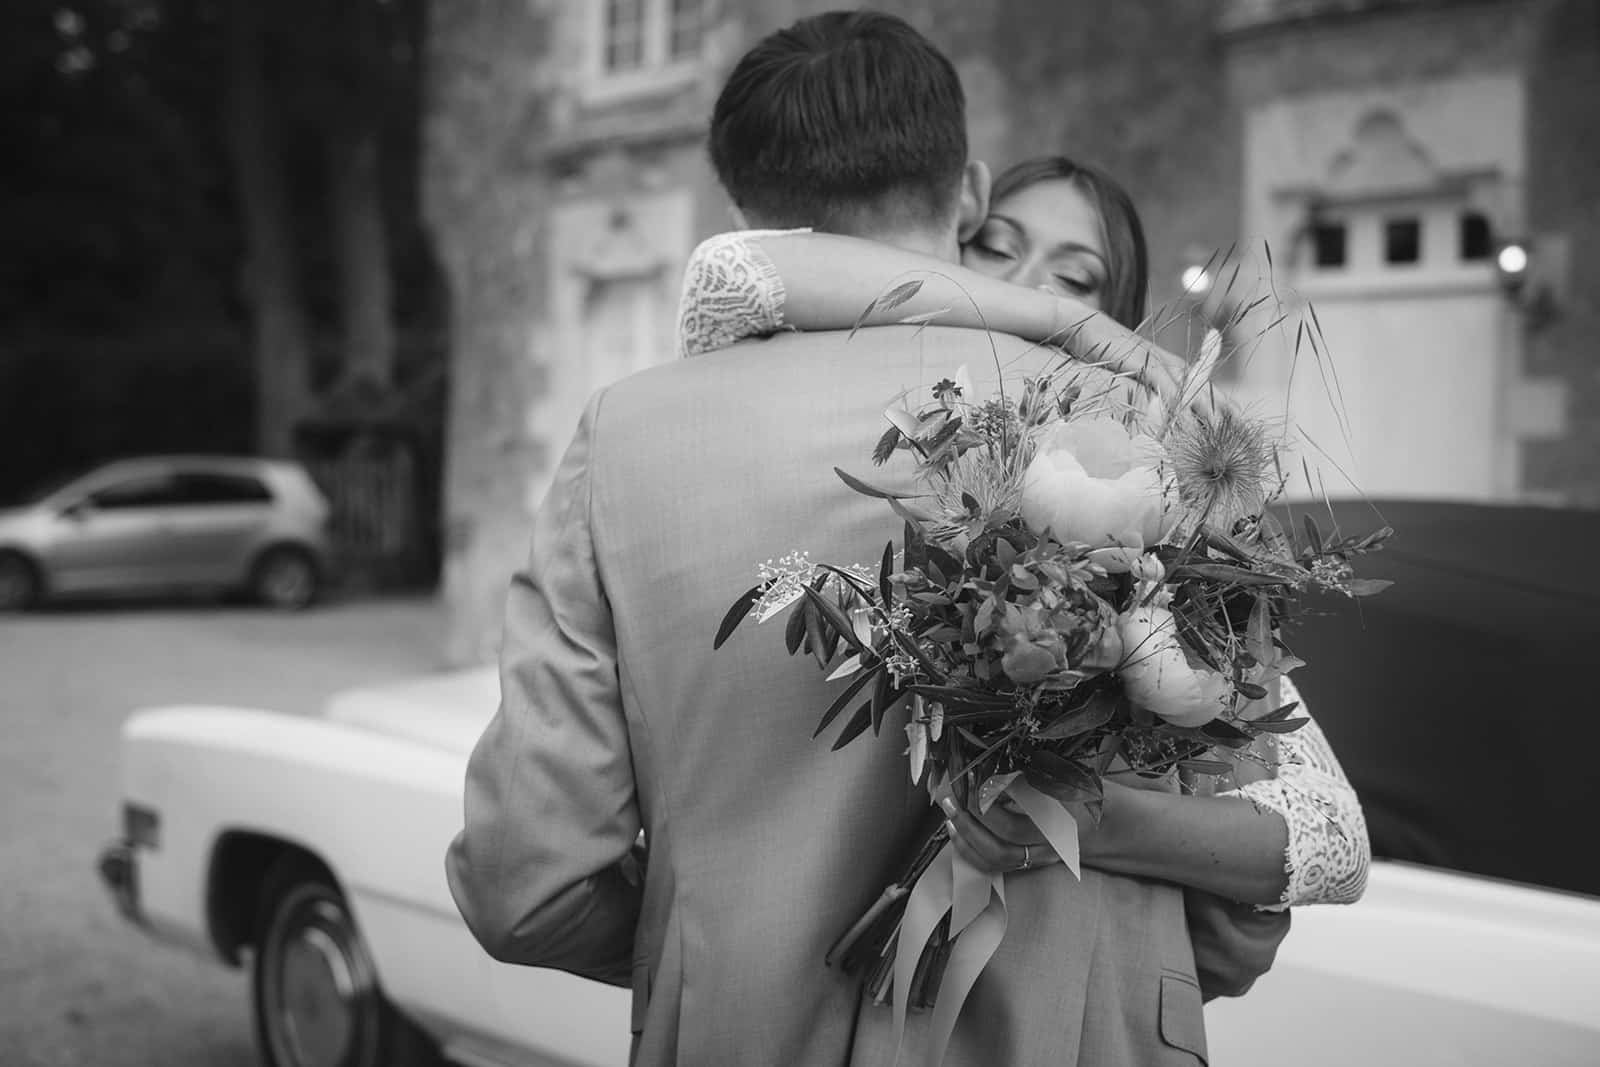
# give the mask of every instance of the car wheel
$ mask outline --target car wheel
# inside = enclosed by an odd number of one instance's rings
[[[11,612],[24,610],[36,604],[42,591],[42,582],[37,568],[26,558],[14,552],[0,553],[0,612]]]
[[[258,560],[252,572],[250,587],[253,595],[257,601],[271,607],[287,610],[298,610],[306,607],[314,600],[319,590],[318,573],[314,562],[306,552],[298,549],[280,547],[269,550]]]
[[[374,965],[341,892],[321,868],[297,856],[279,862],[267,879],[254,956],[252,993],[258,1048],[267,1067],[429,1067],[442,1063],[436,1044],[383,998]]]

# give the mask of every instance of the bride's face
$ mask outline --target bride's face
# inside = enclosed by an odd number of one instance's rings
[[[992,204],[989,216],[963,251],[962,264],[981,273],[1077,299],[1093,308],[1100,309],[1109,275],[1102,221],[1095,204],[1072,182],[1061,178],[1036,182]]]

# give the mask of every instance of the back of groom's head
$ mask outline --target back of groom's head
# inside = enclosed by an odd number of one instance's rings
[[[805,19],[760,41],[735,67],[715,104],[710,131],[710,155],[721,183],[752,225],[801,226],[852,234],[886,226],[947,226],[954,222],[967,156],[965,102],[960,80],[951,62],[909,24],[893,16],[865,10],[832,12]]]

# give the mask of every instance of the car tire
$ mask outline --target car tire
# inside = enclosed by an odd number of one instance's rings
[[[308,552],[298,548],[279,546],[268,550],[259,557],[251,571],[250,590],[253,597],[258,603],[281,610],[302,610],[315,600],[320,590],[319,576],[315,562]]]
[[[35,606],[40,600],[43,590],[42,577],[36,565],[26,557],[16,552],[0,552],[0,613],[23,611]]]
[[[444,1063],[435,1042],[388,1003],[382,994],[374,964],[342,893],[322,867],[300,856],[288,856],[273,867],[264,886],[252,970],[252,999],[257,1043],[262,1062],[270,1067],[436,1067]]]

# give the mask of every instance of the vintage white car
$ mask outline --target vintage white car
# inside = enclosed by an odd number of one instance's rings
[[[125,914],[158,938],[186,944],[231,966],[250,966],[257,1041],[264,1062],[275,1067],[407,1067],[438,1062],[439,1052],[463,1065],[625,1064],[630,1043],[629,992],[555,971],[502,965],[486,956],[460,919],[444,878],[444,852],[461,823],[465,761],[499,700],[495,674],[485,669],[342,693],[316,719],[246,708],[176,706],[138,710],[123,726],[124,838],[102,855],[101,870]]]
[[[1600,540],[1600,517],[1478,508],[1388,508],[1387,519],[1405,533],[1369,572],[1399,580],[1394,590],[1363,604],[1365,629],[1333,618],[1307,628],[1303,686],[1366,803],[1378,860],[1358,906],[1299,908],[1274,968],[1247,996],[1207,1007],[1211,1061],[1236,1067],[1349,1065],[1594,1065],[1600,1045],[1600,862],[1589,845],[1597,801],[1592,683],[1574,668],[1600,628],[1594,577],[1544,574],[1541,559],[1583,559]],[[447,1059],[465,1065],[625,1065],[630,1042],[628,992],[554,971],[500,965],[482,953],[457,914],[444,878],[443,852],[459,826],[466,757],[498,701],[495,675],[485,669],[360,690],[337,696],[318,719],[225,706],[140,709],[123,727],[123,837],[102,856],[101,871],[125,915],[159,938],[188,945],[231,966],[251,966],[257,1037],[263,1060],[274,1067],[404,1067]],[[1482,530],[1499,552],[1474,556]]]

